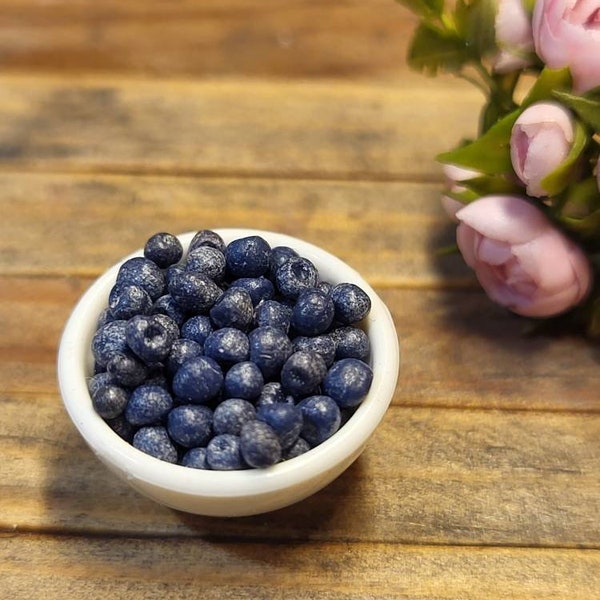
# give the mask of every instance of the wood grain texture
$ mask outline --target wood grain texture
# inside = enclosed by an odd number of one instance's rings
[[[237,544],[196,540],[143,539],[129,538],[114,539],[65,537],[50,539],[33,535],[0,538],[0,571],[3,587],[14,600],[30,599],[32,588],[43,590],[47,600],[75,597],[85,600],[103,597],[127,600],[198,596],[210,599],[340,599],[399,599],[440,600],[459,598],[466,600],[509,598],[517,600],[548,600],[553,599],[594,600],[600,597],[600,553],[591,551],[416,547],[379,544],[318,543],[277,546],[257,543]]]
[[[269,175],[290,178],[400,179],[441,180],[432,157],[458,144],[462,137],[474,134],[481,100],[477,93],[456,80],[443,80],[438,87],[426,78],[415,75],[401,83],[371,83],[357,84],[328,81],[317,82],[221,80],[183,81],[139,81],[107,78],[84,78],[68,80],[58,78],[0,77],[3,101],[0,105],[0,162],[3,168],[24,168],[44,170],[123,172],[176,174],[187,173],[256,176]],[[439,106],[443,97],[443,115]]]
[[[393,0],[348,1],[289,0],[283,3],[254,0],[176,0],[171,2],[131,0],[126,3],[110,0],[100,2],[57,0],[50,3],[39,0],[14,1],[2,0],[0,4],[0,66],[3,72],[18,70],[41,73],[50,71],[71,72],[116,72],[133,76],[172,76],[198,77],[229,75],[272,77],[331,77],[365,78],[399,77],[406,72],[405,48],[415,22],[408,12]]]

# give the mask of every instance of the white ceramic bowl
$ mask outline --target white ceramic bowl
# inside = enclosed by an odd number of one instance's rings
[[[216,229],[225,242],[251,235],[261,235],[271,246],[288,245],[315,264],[322,279],[335,283],[352,282],[364,289],[371,298],[372,308],[365,322],[371,346],[371,364],[374,375],[369,393],[352,417],[330,438],[305,454],[265,469],[230,471],[197,470],[160,461],[136,449],[113,432],[94,410],[87,387],[93,363],[90,347],[98,316],[106,305],[109,292],[115,280],[120,263],[109,269],[90,287],[77,304],[64,329],[58,354],[58,378],[64,404],[73,422],[89,446],[105,465],[139,492],[166,506],[191,513],[214,516],[239,516],[263,513],[287,506],[303,499],[324,487],[341,474],[360,454],[386,412],[395,390],[399,367],[398,339],[393,321],[387,308],[368,283],[354,270],[339,259],[314,245],[283,234],[250,229]],[[186,249],[194,234],[189,232],[179,237]],[[122,260],[142,253],[138,251]]]

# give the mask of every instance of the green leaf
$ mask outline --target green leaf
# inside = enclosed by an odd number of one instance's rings
[[[401,4],[415,14],[425,18],[437,17],[442,14],[444,6],[444,0],[395,0],[400,4]]]
[[[495,21],[497,10],[497,4],[496,0],[476,0],[469,4],[466,19],[466,26],[465,39],[468,40],[469,45],[478,57],[483,57],[488,56],[496,52],[497,48],[495,36]]]
[[[464,64],[470,60],[469,56],[462,41],[453,34],[428,24],[421,24],[416,30],[408,54],[408,64],[413,68],[433,76],[440,71],[455,73],[459,71]]]
[[[451,151],[437,155],[436,160],[442,163],[454,164],[465,167],[474,169],[488,175],[498,175],[512,171],[512,166],[510,155],[510,138],[513,125],[520,114],[520,110],[515,110],[500,120],[480,137],[471,143]]]
[[[600,133],[600,99],[595,99],[591,97],[576,96],[569,93],[559,91],[555,91],[553,95],[563,103],[570,108],[589,126],[595,131]]]
[[[516,183],[512,180],[501,175],[487,176],[476,177],[459,183],[477,194],[478,197],[495,194],[523,194],[523,187]]]
[[[537,102],[548,100],[553,98],[557,91],[563,89],[570,89],[572,83],[570,72],[568,68],[558,69],[551,69],[546,67],[541,72],[527,95],[521,105],[523,109]]]
[[[566,158],[556,169],[541,180],[541,184],[544,190],[551,196],[556,195],[563,191],[571,182],[578,161],[587,145],[589,139],[585,129],[579,122],[575,122],[574,141],[570,151]]]
[[[589,178],[572,185],[567,191],[566,196],[558,213],[557,218],[565,227],[585,239],[597,238],[600,233],[600,192],[595,178]]]

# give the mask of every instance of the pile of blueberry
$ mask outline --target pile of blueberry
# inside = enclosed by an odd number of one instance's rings
[[[370,351],[368,336],[359,325],[372,306],[365,291],[352,283],[331,284],[321,280],[315,265],[288,246],[271,247],[260,235],[239,238],[226,245],[220,235],[211,230],[201,230],[193,237],[186,255],[178,238],[168,233],[156,233],[145,244],[144,255],[127,260],[121,266],[92,341],[95,373],[88,383],[94,408],[113,430],[138,449],[161,460],[201,469],[230,470],[265,467],[304,453],[333,435],[362,401],[371,386],[372,372],[368,362]]]

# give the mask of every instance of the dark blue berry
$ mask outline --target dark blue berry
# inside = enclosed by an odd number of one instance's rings
[[[119,269],[116,280],[116,284],[122,286],[135,285],[141,287],[148,293],[152,300],[155,300],[164,294],[165,286],[165,278],[161,269],[152,261],[144,257],[134,257],[124,262]]]
[[[370,353],[370,344],[369,339],[365,331],[357,327],[347,326],[333,330],[331,334],[336,344],[336,360],[347,358],[356,358],[362,360],[367,360]]]
[[[202,355],[203,349],[201,345],[194,341],[183,338],[179,338],[172,344],[170,353],[166,361],[166,367],[169,374],[173,376],[185,361],[191,358]]]
[[[322,381],[327,371],[327,367],[322,357],[318,353],[301,350],[293,353],[287,360],[282,368],[280,377],[283,390],[296,398],[300,398],[315,393]]]
[[[303,416],[303,427],[300,434],[312,447],[317,446],[338,431],[341,423],[341,414],[340,409],[336,402],[330,397],[323,395],[316,395],[303,399],[298,405],[302,412]]]
[[[230,287],[219,299],[210,310],[209,314],[212,322],[215,328],[233,327],[245,331],[249,328],[253,321],[254,315],[254,309],[251,298],[248,292],[242,288]]]
[[[165,282],[167,290],[168,290],[170,286],[172,281],[185,272],[185,268],[183,264],[179,263],[167,268],[164,272]]]
[[[92,404],[97,413],[104,419],[114,419],[123,413],[128,402],[129,396],[128,392],[121,386],[114,384],[109,384],[98,388],[92,396]]]
[[[185,321],[181,327],[181,337],[195,341],[203,346],[207,337],[213,330],[212,324],[209,317],[205,315],[197,315],[191,317]]]
[[[135,434],[132,442],[134,447],[143,452],[158,459],[171,463],[176,463],[178,459],[178,453],[165,428],[161,426],[152,426],[150,427],[141,427]]]
[[[113,356],[117,354],[124,354],[128,352],[128,346],[126,337],[127,321],[121,320],[115,320],[106,324],[96,331],[93,337],[92,344],[92,351],[94,359],[99,366],[105,367]]]
[[[223,381],[223,373],[218,363],[210,357],[204,356],[199,356],[190,359],[183,363],[173,378],[172,388],[175,395],[182,399],[195,404],[205,404],[218,396],[220,392]]]
[[[148,375],[148,368],[143,362],[130,354],[115,354],[107,364],[106,368],[117,383],[126,387],[135,387],[142,384],[146,379]]]
[[[161,268],[166,268],[178,262],[181,258],[183,254],[183,248],[178,238],[171,234],[165,232],[161,232],[155,234],[148,239],[144,247],[144,256],[155,263]]]
[[[170,336],[176,339],[180,336],[180,332],[179,327],[173,318],[165,314],[159,312],[154,314],[154,319],[158,322],[163,325],[168,332]]]
[[[284,297],[291,298],[297,298],[302,291],[316,287],[318,280],[318,271],[311,261],[302,257],[292,257],[283,263],[276,271],[275,275],[276,287]]]
[[[270,263],[271,249],[269,244],[261,236],[250,236],[234,240],[228,244],[225,253],[227,264],[227,269],[233,279],[244,277],[259,277],[267,273],[269,268]]]
[[[275,300],[265,300],[258,305],[255,310],[255,319],[256,325],[260,327],[267,326],[278,328],[287,334],[289,330],[292,316],[292,307]]]
[[[240,330],[235,328],[227,327],[212,332],[206,339],[204,345],[204,351],[205,355],[212,358],[222,364],[232,364],[238,362],[247,360],[249,355],[249,343],[248,336]]]
[[[245,462],[250,466],[256,468],[264,468],[273,465],[280,461],[282,454],[282,449],[277,435],[273,429],[265,422],[254,420],[246,423],[242,428],[240,435],[240,447],[242,456]]]
[[[240,398],[248,400],[254,400],[259,396],[264,385],[264,379],[261,371],[257,365],[251,361],[244,361],[234,364],[226,373],[224,379],[223,390],[225,398]]]
[[[127,320],[132,317],[139,314],[148,314],[152,306],[152,300],[147,292],[142,288],[136,285],[115,285],[112,289],[109,296],[109,305],[110,313],[113,319]]]
[[[335,358],[336,348],[336,344],[332,336],[328,334],[313,336],[298,336],[293,339],[293,343],[294,351],[303,350],[318,353],[324,359],[325,363],[328,367],[332,365]]]
[[[206,456],[207,452],[205,447],[196,447],[189,450],[184,454],[181,460],[181,465],[186,467],[198,469],[209,469],[209,466],[206,460]]]
[[[88,381],[88,390],[91,397],[101,387],[112,384],[118,385],[118,383],[111,374],[105,371],[94,374]]]
[[[338,361],[329,369],[323,381],[323,392],[335,400],[338,405],[342,408],[354,407],[360,404],[368,392],[372,383],[373,373],[371,368],[363,361],[353,358],[347,358]]]
[[[316,289],[318,289],[323,293],[326,295],[330,295],[332,288],[333,290],[333,286],[331,283],[324,281],[319,281],[316,286]]]
[[[274,294],[274,287],[272,282],[264,276],[252,278],[248,277],[239,278],[231,282],[230,287],[238,287],[247,291],[251,298],[253,305],[256,306],[263,301],[273,298]]]
[[[181,326],[185,322],[186,314],[175,300],[170,294],[166,294],[157,299],[152,306],[150,310],[150,314],[163,314],[169,317],[179,326]]]
[[[247,466],[242,457],[240,450],[240,438],[235,435],[226,433],[214,436],[206,447],[206,462],[211,470],[234,470],[243,469]]]
[[[186,448],[190,448],[200,446],[206,446],[212,436],[212,427],[213,415],[212,410],[205,406],[201,405],[181,405],[174,408],[169,412],[167,420],[167,430],[172,440],[177,443]]]
[[[206,314],[223,293],[221,289],[214,281],[204,274],[191,271],[186,271],[175,276],[170,280],[168,288],[170,293],[181,308],[185,311],[196,314]]]
[[[131,443],[134,435],[137,430],[137,428],[128,422],[126,418],[122,414],[112,419],[106,419],[107,425],[120,437],[127,442]]]
[[[252,403],[246,400],[235,398],[231,398],[223,401],[215,408],[213,418],[213,429],[216,434],[222,434],[226,433],[230,434],[239,435],[243,425],[247,422],[255,419],[256,411]]]
[[[334,313],[334,304],[331,298],[315,288],[301,292],[293,308],[291,324],[299,334],[307,336],[312,336],[321,334],[327,331],[333,321]]]
[[[115,320],[112,316],[109,307],[105,307],[102,311],[99,316],[96,323],[96,330],[101,328],[108,323]]]
[[[225,243],[221,236],[214,231],[205,229],[197,232],[192,239],[189,246],[189,251],[193,251],[195,248],[203,246],[209,246],[217,249],[223,252],[225,251]]]
[[[287,395],[284,393],[280,382],[274,381],[271,382],[267,382],[263,387],[258,398],[255,403],[256,408],[277,403],[289,403],[294,404],[294,400],[292,396]]]
[[[369,312],[371,308],[371,301],[368,295],[357,285],[350,283],[341,283],[334,286],[331,291],[331,297],[335,306],[335,318],[338,323],[345,325],[349,325],[361,321]]]
[[[173,343],[177,338],[177,334],[165,321],[168,317],[160,315],[138,315],[127,321],[126,332],[127,343],[129,347],[140,359],[148,364],[160,362],[164,360],[169,354]]]
[[[210,246],[204,245],[196,248],[190,251],[187,256],[185,266],[186,270],[201,273],[207,276],[211,279],[217,282],[221,281],[225,277],[226,262],[224,253],[220,250]]]
[[[170,379],[167,375],[166,371],[164,367],[161,363],[156,364],[148,366],[148,375],[144,383],[146,385],[160,386],[166,389],[170,389]]]
[[[257,419],[266,423],[274,430],[277,435],[283,449],[288,448],[294,444],[298,438],[303,425],[303,417],[301,409],[293,404],[279,403],[260,406],[257,410]]]
[[[264,327],[258,327],[250,332],[248,336],[250,348],[250,359],[259,367],[266,381],[278,376],[284,363],[292,353],[292,344],[287,335],[280,330],[273,327],[266,326]]]
[[[311,448],[310,444],[305,440],[303,438],[299,437],[296,441],[291,447],[284,451],[283,455],[283,459],[286,460],[299,456],[309,451]]]
[[[295,258],[299,257],[298,253],[295,250],[288,246],[277,246],[272,248],[271,252],[270,261],[269,271],[271,278],[274,278],[277,270],[281,265],[289,259],[294,257]]]
[[[166,389],[160,386],[142,385],[134,389],[130,396],[124,413],[126,418],[132,425],[139,426],[157,424],[166,416],[173,406],[173,399]]]

